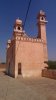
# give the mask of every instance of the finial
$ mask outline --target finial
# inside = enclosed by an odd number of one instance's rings
[[[19,17],[18,18],[19,20]]]

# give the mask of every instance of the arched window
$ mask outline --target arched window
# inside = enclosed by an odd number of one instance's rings
[[[18,27],[18,30],[20,30],[20,27]]]
[[[44,17],[41,17],[41,20],[44,20]]]

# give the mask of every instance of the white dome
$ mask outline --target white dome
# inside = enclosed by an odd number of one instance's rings
[[[8,40],[8,43],[11,43],[11,40]]]
[[[43,15],[45,15],[45,12],[42,10],[40,10],[40,14]]]
[[[16,24],[22,24],[22,20],[18,19],[16,19]]]

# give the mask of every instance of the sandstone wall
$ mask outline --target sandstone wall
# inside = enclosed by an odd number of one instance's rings
[[[15,41],[12,41],[10,46],[7,50],[7,54],[6,61],[7,62],[6,65],[6,73],[9,75],[14,77],[15,75]]]
[[[43,45],[41,39],[36,41],[37,40],[32,39],[34,40],[30,41],[22,40],[21,38],[20,42],[17,38],[16,43],[16,48],[15,55],[16,53],[15,58],[15,74],[17,77],[18,71],[18,63],[21,63],[21,68],[22,74],[24,77],[27,76],[39,76],[41,73],[41,71],[44,66],[44,58]]]

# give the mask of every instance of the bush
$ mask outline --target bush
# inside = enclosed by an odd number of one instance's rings
[[[56,61],[47,61],[49,62],[44,62],[48,65],[47,69],[56,69]]]

